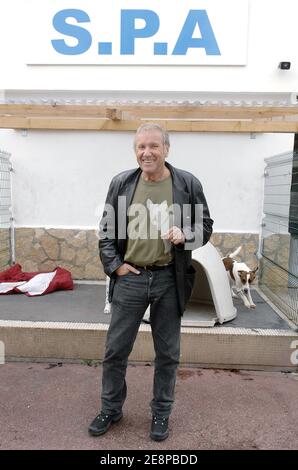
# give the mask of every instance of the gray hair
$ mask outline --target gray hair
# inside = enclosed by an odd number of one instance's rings
[[[163,144],[169,148],[170,146],[169,134],[168,134],[167,130],[158,124],[152,123],[146,123],[141,125],[140,125],[138,129],[136,131],[134,142],[134,147],[135,147],[137,135],[143,132],[154,131],[159,131],[162,135],[163,140]]]

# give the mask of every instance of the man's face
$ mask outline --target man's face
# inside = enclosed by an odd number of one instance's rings
[[[163,141],[163,137],[161,133],[157,130],[152,130],[146,131],[137,134],[135,142],[135,148],[137,160],[138,163],[143,172],[149,176],[159,175],[163,169],[168,151],[168,147],[164,145]]]

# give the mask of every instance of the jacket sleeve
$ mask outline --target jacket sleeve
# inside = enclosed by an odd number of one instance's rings
[[[114,177],[109,187],[103,214],[99,226],[99,248],[100,258],[105,272],[110,278],[118,267],[122,265],[124,261],[118,250],[117,237],[117,221],[118,207],[117,198],[118,190],[117,186],[119,186]]]
[[[188,219],[190,221],[184,221],[183,230],[186,240],[184,249],[193,250],[206,244],[209,240],[212,234],[213,221],[210,217],[209,209],[206,200],[201,183],[197,178],[193,177],[191,183],[190,193],[191,195],[191,213]]]

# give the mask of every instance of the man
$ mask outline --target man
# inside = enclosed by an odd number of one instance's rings
[[[181,317],[191,293],[195,272],[191,264],[191,250],[206,243],[211,236],[213,224],[200,183],[192,174],[177,169],[165,162],[170,146],[168,133],[157,124],[144,124],[137,130],[135,138],[135,151],[139,169],[124,172],[114,177],[109,187],[104,214],[100,226],[100,256],[105,272],[110,278],[109,299],[112,303],[112,317],[107,337],[102,379],[102,410],[89,426],[89,432],[95,436],[104,434],[111,425],[122,418],[122,409],[126,396],[126,384],[125,377],[128,357],[131,351],[145,311],[150,304],[150,320],[156,357],[154,375],[153,398],[151,402],[152,420],[150,436],[154,440],[161,441],[168,437],[168,421],[174,399],[176,372],[179,362]],[[198,214],[201,208],[201,216],[198,221]]]

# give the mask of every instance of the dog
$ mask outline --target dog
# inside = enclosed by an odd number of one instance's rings
[[[236,298],[240,297],[247,308],[255,308],[256,306],[253,302],[250,291],[250,286],[255,279],[258,266],[252,270],[244,263],[236,261],[234,258],[240,252],[242,247],[240,246],[232,253],[223,258],[222,259],[229,278],[231,289],[232,297]]]

